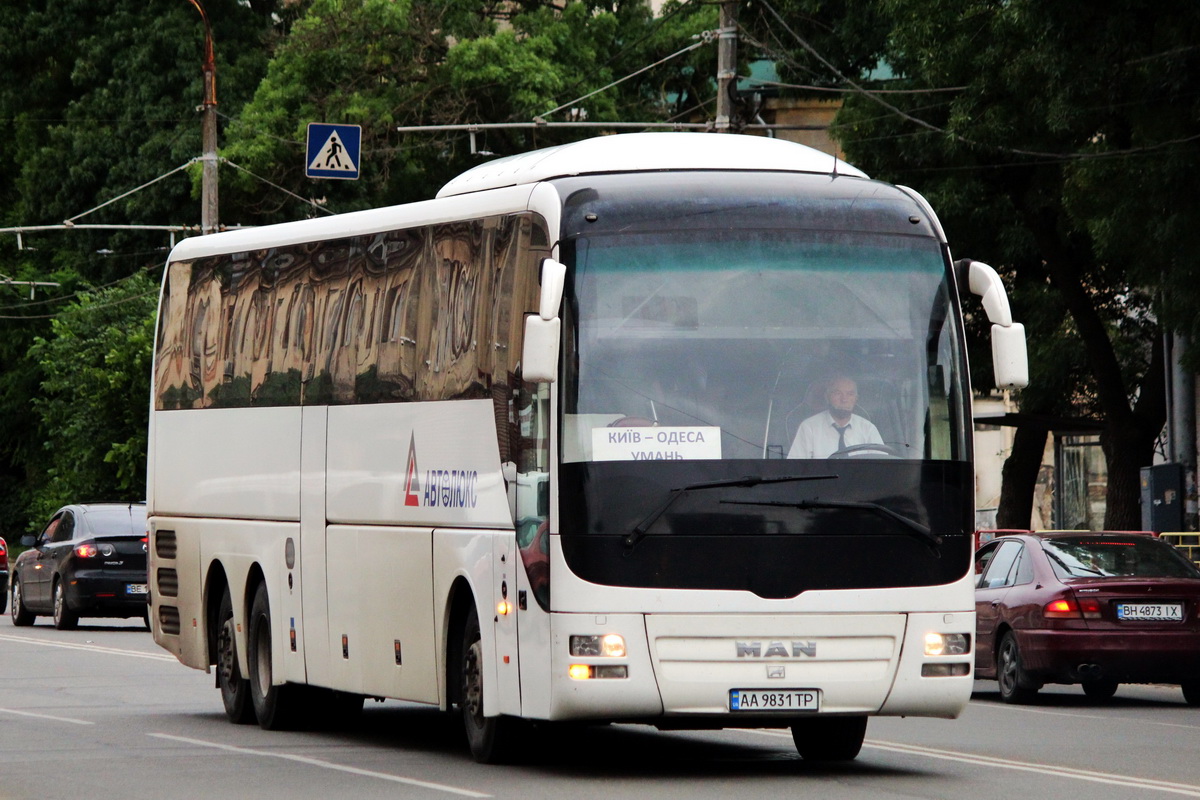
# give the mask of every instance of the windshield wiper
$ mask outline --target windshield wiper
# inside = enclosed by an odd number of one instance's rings
[[[802,509],[843,509],[866,510],[879,514],[899,523],[928,544],[934,555],[940,557],[940,546],[943,542],[942,537],[936,534],[927,526],[911,518],[898,513],[878,503],[867,501],[810,500],[800,501],[746,501],[724,500],[720,503],[726,504],[783,507]]]
[[[666,501],[639,522],[623,540],[627,553],[645,537],[649,529],[670,507],[677,498],[690,491],[716,488],[739,487],[751,487],[764,484],[817,480],[838,479],[838,474],[799,476],[784,476],[769,478],[758,476],[746,476],[739,478],[692,484],[671,489]]]

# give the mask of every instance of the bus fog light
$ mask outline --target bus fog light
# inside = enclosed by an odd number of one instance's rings
[[[971,666],[966,663],[930,663],[923,664],[921,673],[922,677],[962,677],[970,674]]]
[[[618,679],[623,679],[628,677],[628,668],[624,665],[599,665],[595,667],[595,677],[601,679],[607,678]]]
[[[932,632],[925,635],[924,653],[928,656],[963,655],[970,652],[970,636],[966,634],[944,634]]]
[[[626,655],[625,643],[622,636],[615,634],[607,634],[605,635],[583,635],[570,637],[570,655],[577,657],[607,657],[620,658]]]

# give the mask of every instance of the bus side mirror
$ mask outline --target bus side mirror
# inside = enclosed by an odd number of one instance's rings
[[[522,359],[522,380],[528,382],[554,382],[557,377],[558,354],[560,339],[560,320],[556,317],[550,320],[544,320],[539,315],[529,314],[525,321],[525,332]]]
[[[1022,388],[1028,385],[1029,381],[1027,352],[1024,326],[1019,323],[1013,323],[1009,326],[993,325],[991,329],[993,365],[996,386],[1000,388]]]
[[[553,259],[547,258],[541,262],[541,289],[538,315],[528,315],[525,322],[525,333],[522,357],[522,380],[529,382],[552,382],[556,381],[561,324],[557,313],[561,305],[565,284],[566,266]]]
[[[1021,388],[1028,385],[1028,362],[1024,326],[1013,322],[1008,298],[1002,282],[994,269],[985,263],[971,260],[965,264],[966,282],[972,294],[980,296],[986,314],[993,324],[991,330],[994,377],[997,388]]]
[[[541,264],[539,314],[543,320],[548,321],[557,317],[562,300],[565,285],[566,269],[565,265],[551,258],[544,258]]]

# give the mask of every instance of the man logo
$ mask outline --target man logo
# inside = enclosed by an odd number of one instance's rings
[[[804,656],[816,658],[816,641],[790,641],[790,651],[783,641],[768,641],[765,651],[761,642],[754,641],[750,642],[738,641],[735,644],[737,658],[797,658]]]

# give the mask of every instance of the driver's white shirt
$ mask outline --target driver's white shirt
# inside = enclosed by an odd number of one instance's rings
[[[788,453],[787,458],[827,458],[839,448],[839,433],[835,426],[835,420],[827,409],[806,419],[801,423]],[[858,415],[852,414],[844,438],[846,447],[861,444],[882,444],[883,441],[876,427],[868,420]]]

